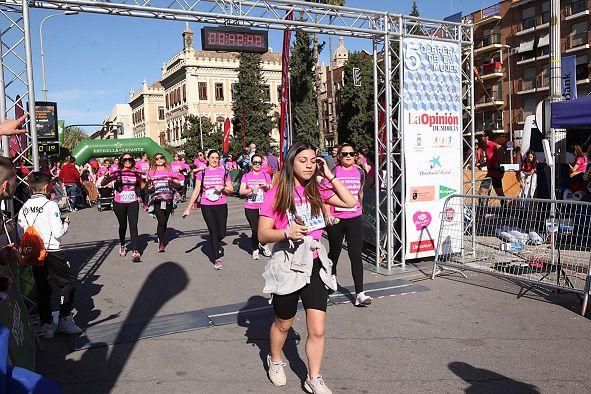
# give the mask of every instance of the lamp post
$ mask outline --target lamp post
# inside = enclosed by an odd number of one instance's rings
[[[41,59],[42,69],[42,87],[43,97],[44,101],[47,101],[46,74],[45,63],[44,57],[43,34],[43,26],[45,21],[53,17],[59,16],[63,16],[74,15],[78,14],[78,11],[66,11],[62,13],[52,14],[47,16],[41,21],[39,30],[40,42]]]
[[[198,82],[199,75],[195,73],[191,73],[190,76],[195,77],[197,81],[197,98],[198,104],[197,102],[198,116],[199,124],[200,138],[200,142],[201,150],[203,150],[203,140],[202,123],[200,106],[200,102],[201,100],[199,96],[199,80]]]

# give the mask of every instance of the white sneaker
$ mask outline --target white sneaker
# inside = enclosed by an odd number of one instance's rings
[[[83,332],[83,330],[77,326],[73,319],[73,318],[70,314],[69,316],[63,317],[59,319],[59,324],[58,328],[61,333],[69,335],[75,335],[79,334]]]
[[[372,300],[372,298],[364,293],[365,292],[359,292],[361,293],[357,294],[354,305],[357,306],[366,306],[371,304]]]
[[[253,260],[259,260],[260,256],[259,255],[259,250],[253,250],[252,255]]]
[[[266,257],[270,257],[272,253],[268,246],[269,245],[261,245],[259,244],[260,249],[261,249],[264,256]]]
[[[328,388],[323,380],[322,375],[312,379],[308,375],[303,387],[310,393],[317,394],[332,394],[332,391]]]
[[[286,377],[284,369],[285,364],[282,360],[278,363],[272,362],[270,354],[267,357],[268,372],[268,376],[272,383],[277,386],[284,386],[286,383]]]
[[[50,339],[54,337],[57,330],[57,326],[54,324],[50,324],[46,323],[41,326],[39,332],[38,330],[38,335],[43,337],[46,339]]]

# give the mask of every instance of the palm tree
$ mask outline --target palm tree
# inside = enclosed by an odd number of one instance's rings
[[[63,140],[62,147],[67,149],[71,151],[73,149],[83,140],[90,137],[85,133],[83,129],[77,126],[73,126],[71,127],[66,127],[64,130],[64,136]]]
[[[319,121],[318,120],[319,133],[320,147],[323,151],[325,147],[325,136],[324,123],[320,121],[323,109],[322,103],[320,98],[321,84],[319,56],[319,42],[318,33],[313,33],[313,62],[315,66],[314,77],[314,85],[316,93],[317,114]],[[342,6],[345,4],[345,0],[308,0],[306,1],[317,3],[331,5]],[[332,54],[328,55],[332,57]],[[332,62],[332,59],[328,60]]]

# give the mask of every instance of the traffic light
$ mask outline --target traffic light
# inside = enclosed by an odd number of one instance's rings
[[[353,67],[352,72],[353,70],[353,82],[354,86],[360,87],[361,85],[361,73],[360,68],[356,67]]]

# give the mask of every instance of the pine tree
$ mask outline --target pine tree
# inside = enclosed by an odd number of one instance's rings
[[[351,143],[358,149],[372,147],[374,142],[374,120],[373,105],[374,101],[373,82],[373,58],[361,52],[355,52],[350,54],[345,66],[344,73],[344,83],[341,92],[341,103],[337,129],[339,141]],[[359,68],[361,76],[361,86],[354,86],[353,79],[353,68]]]
[[[300,32],[296,32],[296,38],[292,50],[290,62],[291,98],[292,123],[293,125],[294,139],[304,141],[317,146],[319,145],[318,115],[316,105],[316,95],[314,90],[313,67],[314,69],[312,39],[308,33]]]
[[[413,3],[411,11],[410,16],[419,17],[420,15],[416,2],[417,1],[413,1]]]
[[[265,150],[269,147],[271,140],[271,133],[275,124],[272,116],[270,112],[273,106],[265,97],[265,93],[264,86],[267,82],[263,79],[261,62],[262,58],[261,54],[244,53],[239,54],[238,81],[235,86],[232,104],[232,109],[234,114],[233,125],[234,136],[232,140],[231,146],[235,147],[242,144],[242,128],[244,123],[245,144],[255,143],[259,151]],[[240,139],[240,144],[235,143],[237,139]]]

